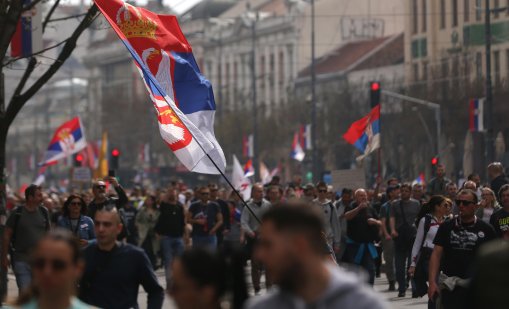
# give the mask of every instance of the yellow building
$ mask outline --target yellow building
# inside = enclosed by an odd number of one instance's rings
[[[405,31],[405,69],[407,85],[418,84],[425,80],[464,81],[482,81],[486,71],[485,54],[485,0],[406,0],[405,5],[406,16]],[[501,8],[509,6],[509,1],[501,0],[491,0],[492,56],[492,78],[494,86],[503,84],[509,78],[509,11]]]

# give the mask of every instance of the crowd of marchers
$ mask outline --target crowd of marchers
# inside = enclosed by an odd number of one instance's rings
[[[445,177],[445,166],[437,166],[434,178],[427,183],[402,184],[397,178],[378,179],[374,188],[334,188],[324,182],[303,185],[301,177],[296,176],[291,183],[283,185],[276,175],[269,184],[253,184],[250,199],[244,202],[237,193],[213,183],[191,189],[178,180],[153,191],[138,187],[125,190],[114,177],[94,181],[89,192],[56,193],[31,184],[24,191],[24,196],[9,194],[5,200],[1,254],[0,291],[5,305],[14,308],[138,308],[138,293],[140,286],[147,292],[147,308],[162,308],[166,292],[178,308],[355,308],[387,308],[385,301],[372,289],[375,279],[385,273],[390,291],[398,290],[398,297],[428,297],[428,308],[503,308],[505,303],[503,290],[509,288],[502,275],[508,268],[503,258],[509,255],[509,187],[502,164],[496,162],[488,166],[489,183],[483,184],[476,173],[459,186]],[[7,295],[7,271],[11,268],[19,290],[18,295]],[[161,285],[154,271],[164,269],[166,282]],[[251,271],[249,281],[245,275],[245,270]]]

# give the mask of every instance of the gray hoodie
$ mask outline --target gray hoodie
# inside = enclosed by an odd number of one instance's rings
[[[262,296],[249,299],[244,308],[247,309],[304,309],[311,308],[318,309],[341,308],[370,309],[385,309],[389,308],[388,304],[368,286],[360,282],[358,278],[354,275],[346,272],[340,268],[332,264],[328,267],[331,275],[331,279],[329,285],[320,298],[315,302],[311,304],[306,304],[301,298],[291,293],[282,291],[279,289],[274,289],[267,294]]]

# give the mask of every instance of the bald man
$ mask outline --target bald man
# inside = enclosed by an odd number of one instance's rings
[[[354,195],[354,202],[346,208],[344,217],[347,221],[347,246],[344,258],[345,262],[356,264],[364,268],[369,274],[369,283],[373,286],[375,277],[375,260],[378,256],[374,243],[378,236],[379,230],[381,223],[375,210],[369,205],[366,191],[363,189],[357,189]]]

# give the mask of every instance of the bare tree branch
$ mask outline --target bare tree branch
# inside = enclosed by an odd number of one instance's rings
[[[18,57],[13,58],[1,66],[4,67],[19,60],[26,58],[30,58],[34,56],[42,54],[47,51],[55,48],[65,43],[70,39],[73,37],[69,37],[69,38],[58,43],[46,48],[39,51],[26,56]]]
[[[14,92],[13,96],[17,96],[20,94],[29,78],[31,74],[35,68],[37,61],[35,57],[32,57],[29,62],[27,67]]]
[[[42,25],[42,31],[44,34],[47,25],[51,18],[51,17],[58,6],[60,2],[60,0],[56,0],[46,16],[44,21]]]
[[[78,14],[65,17],[52,19],[47,22],[50,23],[61,21],[62,21],[75,18],[78,18],[86,15],[88,13],[81,13],[83,14]]]
[[[98,12],[98,7],[94,4],[89,10],[85,17],[77,27],[71,36],[67,40],[63,48],[58,57],[55,61],[37,81],[25,92],[23,94],[12,97],[6,112],[5,122],[8,128],[26,102],[39,90],[58,70],[70,55],[75,48],[78,39],[83,32],[94,20]]]

